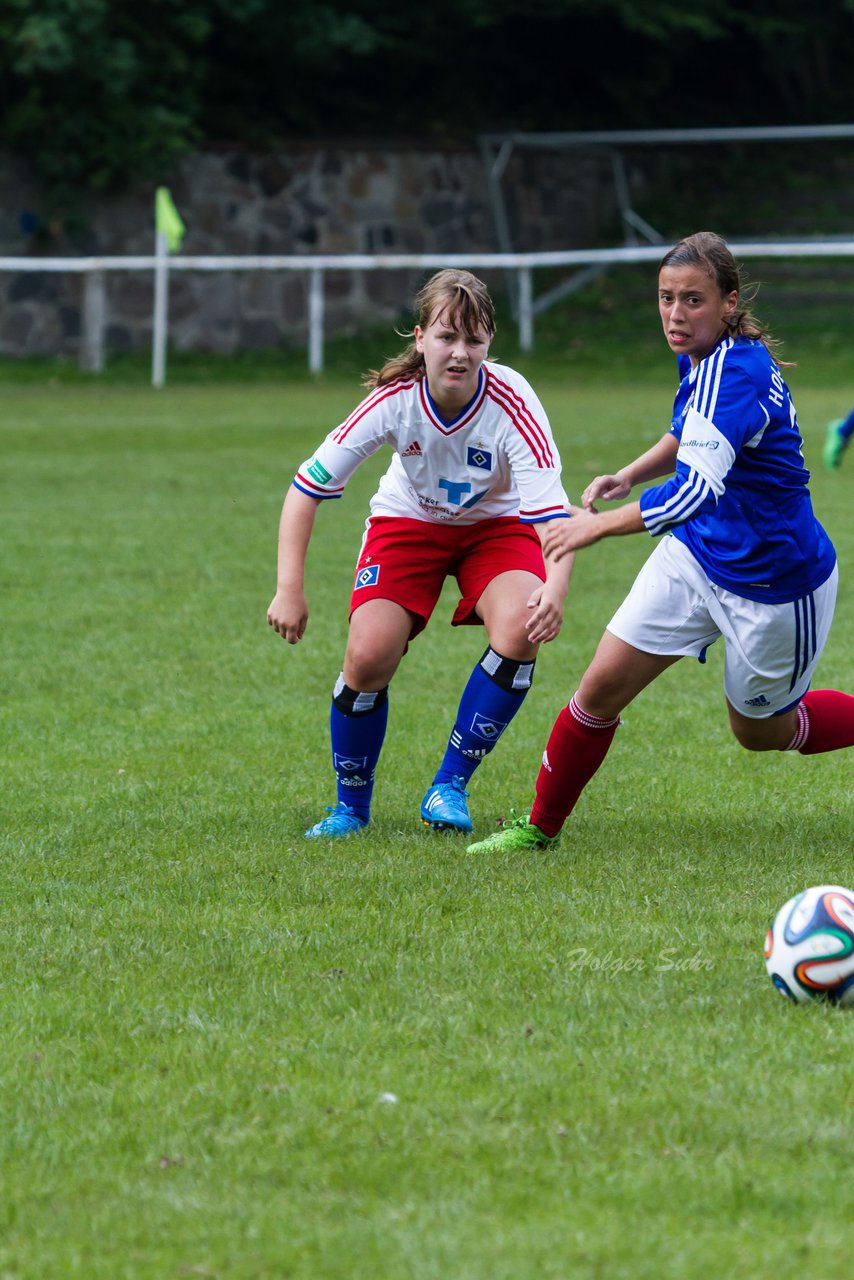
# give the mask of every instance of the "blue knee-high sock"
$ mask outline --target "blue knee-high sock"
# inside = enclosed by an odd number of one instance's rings
[[[330,724],[332,755],[337,782],[337,799],[352,808],[357,816],[368,821],[376,768],[384,740],[388,718],[388,687],[378,692],[362,693],[349,689],[341,676],[335,688],[330,715]]]
[[[450,782],[455,775],[467,782],[483,759],[490,753],[501,735],[520,708],[532,682],[534,661],[524,663],[502,657],[489,647],[474,669],[463,692],[455,721],[442,762],[433,782]]]

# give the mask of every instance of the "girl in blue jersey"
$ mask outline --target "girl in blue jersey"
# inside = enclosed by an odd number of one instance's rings
[[[811,754],[854,746],[854,697],[834,690],[808,690],[829,630],[838,586],[833,545],[813,514],[795,410],[766,330],[739,300],[740,271],[723,239],[702,231],[683,240],[665,255],[659,271],[659,309],[666,340],[678,357],[680,378],[670,430],[652,448],[615,474],[596,477],[582,495],[583,509],[572,508],[573,519],[550,529],[544,549],[556,558],[606,537],[645,531],[662,538],[609,625],[575,695],[556,720],[543,757],[532,813],[469,849],[475,851],[543,846],[553,842],[587,782],[604,760],[625,707],[664,670],[688,654],[703,660],[708,647],[723,635],[726,647],[724,686],[731,729],[740,744],[750,750],[785,750]],[[627,498],[634,486],[673,472],[670,478],[643,491],[639,501],[602,513],[595,510],[597,501]]]

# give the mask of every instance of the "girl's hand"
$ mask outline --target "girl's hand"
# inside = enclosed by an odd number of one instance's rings
[[[267,620],[270,626],[290,644],[296,644],[302,637],[306,629],[309,613],[306,599],[304,593],[300,591],[285,592],[278,590],[267,611]]]
[[[558,563],[563,557],[571,552],[590,545],[602,536],[601,517],[594,513],[569,504],[568,509],[572,518],[553,521],[546,535],[544,546],[544,555]]]
[[[602,475],[594,478],[584,491],[581,499],[582,505],[587,511],[594,512],[595,508],[594,503],[599,500],[611,501],[624,499],[629,496],[631,489],[630,483],[616,475]]]
[[[549,590],[548,584],[544,583],[534,590],[527,602],[527,608],[531,611],[530,616],[525,625],[528,639],[531,643],[539,644],[551,641],[559,634],[563,621],[563,593],[558,600]],[[567,520],[560,523],[569,523]]]

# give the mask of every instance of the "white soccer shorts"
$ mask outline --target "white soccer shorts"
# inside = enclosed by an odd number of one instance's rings
[[[640,651],[661,655],[705,657],[705,651],[722,635],[725,641],[724,692],[730,704],[744,716],[763,719],[796,704],[806,693],[832,623],[838,583],[838,567],[820,587],[797,601],[781,604],[756,602],[737,595],[713,583],[684,544],[670,534],[664,537],[641,569],[629,593],[606,629]]]

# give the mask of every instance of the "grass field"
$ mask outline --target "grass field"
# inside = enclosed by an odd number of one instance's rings
[[[721,691],[722,654],[678,667],[630,709],[608,762],[587,790],[558,847],[533,860],[467,858],[462,840],[426,832],[417,815],[482,636],[448,628],[451,591],[396,677],[370,835],[337,845],[305,843],[302,832],[334,798],[327,740],[328,700],[343,650],[351,566],[379,465],[362,468],[342,501],[322,510],[310,556],[310,629],[300,647],[286,647],[264,623],[274,585],[277,512],[295,466],[354,403],[353,377],[182,378],[158,394],[119,375],[92,382],[41,368],[2,371],[2,817],[0,1278],[292,1277],[301,1280],[692,1280],[696,1277],[840,1280],[850,1274],[854,1227],[850,1118],[854,1099],[854,1017],[824,1007],[792,1008],[775,993],[762,962],[763,931],[783,901],[809,883],[854,881],[851,754],[749,756],[728,737]],[[476,834],[530,800],[543,739],[650,545],[641,538],[607,542],[580,555],[561,637],[543,651],[527,705],[471,787]],[[625,462],[667,427],[673,366],[627,344],[615,373],[591,357],[541,357],[525,365],[550,413],[573,497],[593,473]],[[837,618],[816,684],[854,689],[854,456],[838,474],[819,467],[824,423],[854,400],[854,382],[816,336],[790,377],[802,419],[817,509],[836,541],[844,574]]]

